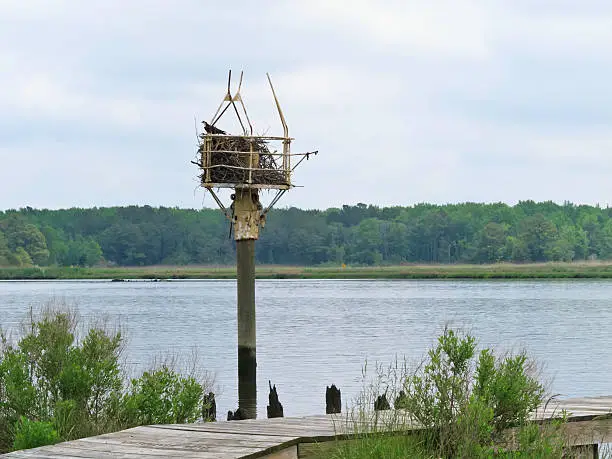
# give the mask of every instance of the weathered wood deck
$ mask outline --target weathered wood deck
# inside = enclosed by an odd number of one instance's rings
[[[214,459],[248,458],[290,459],[308,457],[317,452],[325,443],[339,438],[348,439],[354,434],[355,424],[342,415],[322,415],[314,416],[178,425],[167,425],[138,427],[114,433],[28,450],[18,451],[4,456],[15,458],[91,458],[114,457],[127,459],[148,457],[153,458],[169,457]],[[570,416],[566,428],[568,440],[573,446],[612,442],[612,396],[602,397],[576,398],[552,402],[534,414],[534,419],[543,420],[559,414],[561,410],[567,410]],[[379,412],[379,416],[388,416],[394,412]]]

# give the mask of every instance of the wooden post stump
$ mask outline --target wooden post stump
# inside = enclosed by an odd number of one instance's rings
[[[230,410],[228,411],[227,420],[228,421],[244,420],[247,419],[243,412],[239,407],[234,413]]]
[[[271,381],[269,381],[270,390],[269,397],[269,404],[267,407],[267,418],[273,418],[284,417],[282,404],[280,403],[276,387],[271,385]]]
[[[383,394],[378,396],[374,404],[374,409],[375,411],[388,410],[390,409],[390,405],[388,401],[386,396],[386,392]]]
[[[332,414],[341,413],[341,392],[333,383],[331,387],[326,387],[326,414]]]
[[[204,422],[212,422],[216,421],[216,405],[215,396],[213,392],[209,392],[206,396],[205,394],[203,399],[202,414],[202,418]]]
[[[394,402],[394,408],[397,409],[406,409],[407,397],[404,391],[400,389],[400,391]]]

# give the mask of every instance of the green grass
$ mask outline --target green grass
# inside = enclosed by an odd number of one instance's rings
[[[262,279],[552,279],[575,278],[612,278],[612,262],[578,262],[574,263],[495,264],[489,265],[413,265],[370,267],[302,267],[261,265],[257,267],[257,278]],[[235,267],[191,266],[149,266],[147,267],[114,267],[80,268],[60,267],[0,268],[0,280],[55,279],[233,279],[236,275]]]
[[[347,441],[336,441],[334,447],[330,449],[328,445],[322,445],[313,448],[314,458],[319,459],[370,459],[374,458],[395,459],[403,459],[407,458],[422,459],[436,459],[435,455],[427,452],[427,450],[415,436],[407,435],[366,435]]]

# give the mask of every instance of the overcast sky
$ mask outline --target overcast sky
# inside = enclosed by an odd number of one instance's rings
[[[194,116],[209,120],[224,94],[228,69],[245,71],[243,94],[257,132],[280,133],[280,127],[265,80],[265,71],[271,74],[295,142],[294,151],[319,150],[320,154],[296,170],[295,183],[305,186],[289,192],[279,205],[319,208],[362,202],[380,205],[409,205],[420,202],[515,202],[527,199],[612,205],[612,3],[608,0],[403,0],[391,1],[339,0],[279,1],[113,0],[0,0],[0,209],[29,206],[52,208],[142,204],[198,208],[215,204],[196,184]]]

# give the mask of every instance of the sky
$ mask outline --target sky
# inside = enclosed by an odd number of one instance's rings
[[[503,202],[511,204],[527,199],[607,205],[612,204],[612,3],[608,0],[385,0],[233,1],[173,0],[0,0],[0,209],[25,207],[54,208],[126,205],[176,206],[190,208],[215,207],[214,201],[198,186],[197,169],[192,163],[197,148],[194,118],[209,121],[224,95],[228,70],[245,72],[242,93],[257,133],[281,134],[281,127],[264,74],[270,72],[289,126],[294,152],[319,151],[319,155],[302,164],[293,177],[298,186],[281,199],[280,207],[325,208],[360,202],[382,206],[422,203]]]

